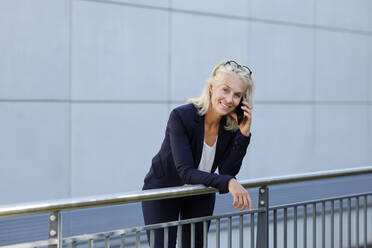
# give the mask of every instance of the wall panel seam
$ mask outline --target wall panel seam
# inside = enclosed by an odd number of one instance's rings
[[[129,3],[112,0],[78,0],[80,1],[93,2],[107,4],[112,4],[125,6],[137,8],[157,10],[162,11],[170,11],[175,13],[179,13],[204,16],[220,18],[236,20],[257,22],[260,23],[265,23],[277,25],[297,27],[312,29],[317,29],[329,31],[356,34],[370,36],[372,36],[372,31],[368,31],[335,27],[321,25],[301,23],[293,22],[290,21],[274,20],[242,16],[238,16],[207,12],[200,11],[179,9],[170,7],[163,7],[147,5]]]
[[[317,29],[313,29],[313,42],[312,40],[313,45],[313,49],[312,53],[313,57],[312,66],[312,101],[316,103],[316,84],[317,86],[316,79],[316,71],[317,59],[316,54],[317,45],[316,41],[317,35]],[[312,106],[312,118],[311,137],[312,135],[311,144],[311,150],[312,148],[311,154],[312,159],[313,159],[312,163],[315,163],[316,147],[316,106],[314,103]],[[313,7],[313,23],[315,26],[316,22],[316,8],[317,0],[314,0]]]
[[[69,0],[70,7],[69,9],[70,13],[69,18],[69,78],[69,92],[68,113],[68,157],[68,178],[68,197],[72,197],[72,191],[71,193],[72,184],[71,186],[72,180],[72,159],[71,155],[72,151],[72,105],[71,101],[72,97],[72,46],[73,42],[72,38],[73,18],[73,6],[74,0]]]
[[[49,103],[54,104],[52,103],[58,104],[62,103],[79,104],[169,104],[167,103],[174,104],[183,103],[187,100],[169,100],[171,101],[165,100],[76,100],[78,99],[70,100],[55,100],[33,99],[21,99],[17,100],[11,99],[0,99],[0,104],[1,102],[12,103]],[[295,105],[351,105],[368,106],[372,106],[372,101],[300,101],[290,100],[286,101],[278,100],[255,100],[255,104],[265,105],[268,104],[282,104],[286,105],[290,104]]]
[[[168,12],[168,71],[167,78],[168,76],[167,89],[167,104],[168,112],[172,111],[171,110],[172,89],[171,75],[172,69],[172,14],[169,10]],[[169,0],[168,3],[169,8],[173,7],[172,6],[172,0]]]

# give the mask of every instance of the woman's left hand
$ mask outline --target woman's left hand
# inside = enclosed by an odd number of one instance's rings
[[[243,210],[248,206],[248,210],[252,210],[252,203],[248,192],[235,178],[231,178],[228,184],[228,187],[229,191],[233,197],[233,206],[242,211]]]
[[[252,106],[249,105],[246,101],[242,101],[242,105],[241,108],[244,112],[244,118],[242,122],[240,123],[239,127],[240,131],[243,135],[248,136],[250,133],[251,124],[252,116]],[[237,120],[237,116],[235,112],[232,112],[231,114],[234,119]]]

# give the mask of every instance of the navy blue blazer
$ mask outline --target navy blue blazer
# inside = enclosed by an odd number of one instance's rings
[[[196,107],[192,104],[187,104],[175,108],[171,113],[167,124],[165,136],[160,151],[156,154],[152,160],[152,165],[144,180],[145,183],[143,189],[149,189],[176,186],[180,186],[186,184],[202,184],[217,188],[220,193],[228,193],[228,181],[237,175],[239,171],[248,146],[251,138],[251,133],[248,137],[241,134],[240,130],[234,131],[227,131],[224,127],[226,122],[225,117],[221,119],[219,126],[215,158],[213,164],[211,173],[198,170],[202,152],[204,139],[204,116],[198,115]],[[219,174],[214,173],[218,167]]]

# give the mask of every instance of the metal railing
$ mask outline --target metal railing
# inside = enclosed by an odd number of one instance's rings
[[[113,194],[94,197],[74,198],[42,202],[0,206],[0,218],[45,213],[49,213],[49,236],[47,240],[2,246],[7,248],[20,247],[59,247],[84,245],[89,247],[100,246],[108,247],[112,246],[129,247],[138,247],[147,242],[141,239],[146,231],[150,231],[150,247],[154,247],[154,230],[160,228],[164,230],[164,240],[168,241],[170,230],[177,230],[177,248],[182,246],[182,228],[189,224],[191,228],[191,247],[193,247],[195,236],[195,224],[203,222],[203,235],[204,247],[208,247],[208,243],[213,239],[213,247],[270,247],[287,247],[289,243],[294,247],[345,247],[359,246],[367,247],[372,238],[372,234],[368,236],[368,214],[371,210],[372,186],[366,192],[329,198],[275,206],[269,206],[269,186],[272,185],[365,174],[372,173],[372,167],[362,167],[350,169],[336,170],[286,176],[245,180],[240,182],[245,188],[259,187],[258,207],[252,210],[163,223],[122,229],[105,232],[80,235],[71,237],[62,237],[62,211],[111,205],[187,196],[217,192],[217,190],[200,185],[194,185],[141,191],[123,194]],[[213,232],[208,233],[208,222]],[[168,247],[168,242],[164,242],[164,247]],[[238,237],[237,242],[233,237]],[[289,230],[289,224],[293,229]],[[292,240],[287,239],[291,236]]]

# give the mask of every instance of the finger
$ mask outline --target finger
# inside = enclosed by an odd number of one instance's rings
[[[249,195],[248,196],[248,210],[252,210],[252,202]]]
[[[249,120],[251,118],[251,114],[249,114],[246,112],[244,112],[244,116],[248,118]]]
[[[246,208],[250,209],[249,208],[249,196],[246,195],[244,198],[244,206],[243,210]]]
[[[234,194],[233,196],[233,206],[236,207],[237,205],[237,198]]]
[[[252,112],[252,110],[244,106],[242,106],[241,109],[245,112],[249,113],[250,115]]]
[[[249,107],[249,105],[245,106],[246,105],[242,105],[241,108],[248,111],[252,111],[252,108]]]
[[[236,198],[236,200],[234,206],[234,207],[238,209],[240,204],[239,196],[237,193]]]
[[[242,100],[243,105],[247,106],[250,110],[251,109],[254,108],[249,104],[248,103],[248,102],[244,100],[243,102]]]
[[[240,209],[241,211],[245,209],[248,205],[248,200],[246,195],[244,195],[243,198],[243,203],[244,203],[242,207]]]
[[[243,207],[244,205],[244,200],[242,195],[239,195],[239,203],[238,207],[239,209]]]

